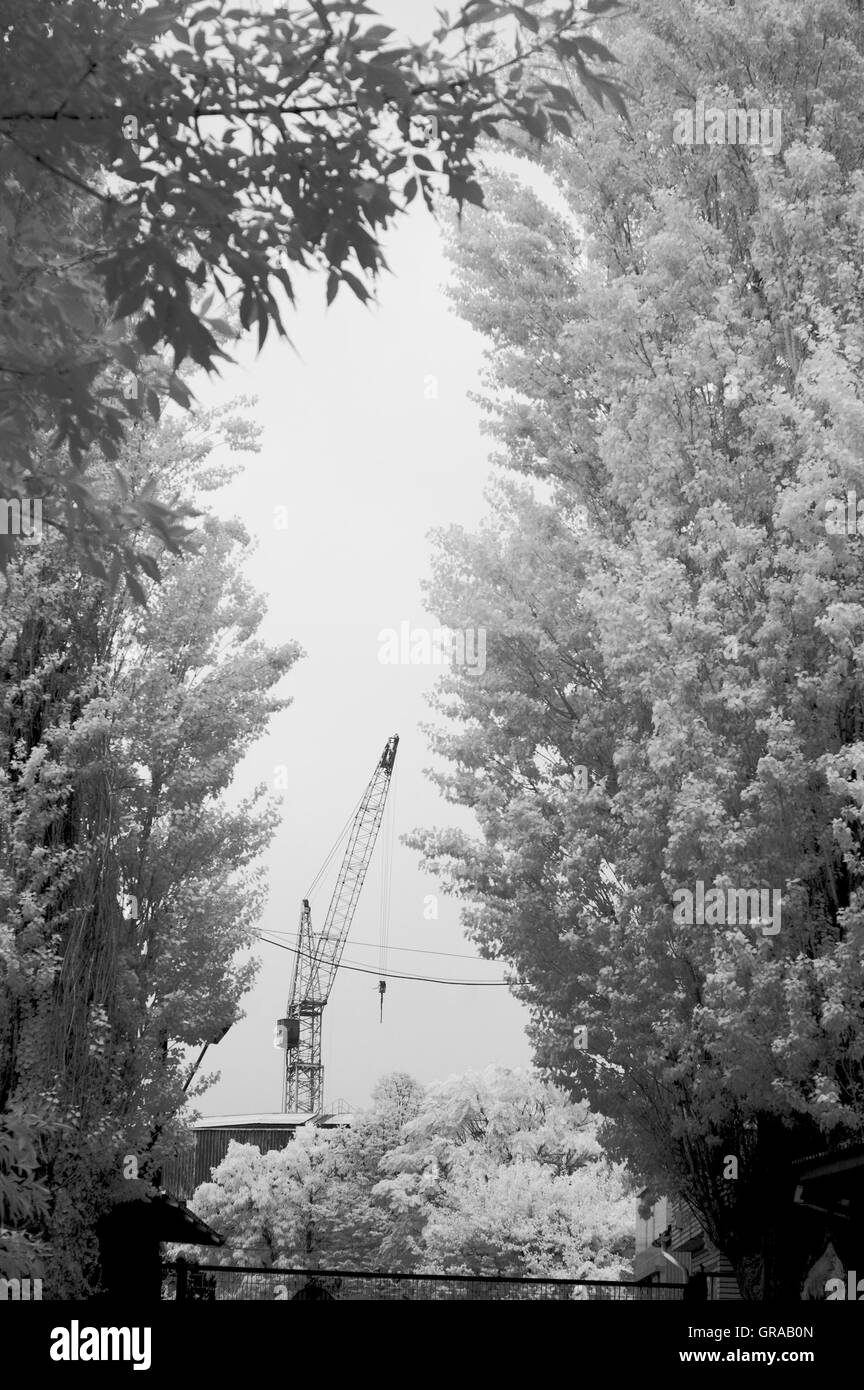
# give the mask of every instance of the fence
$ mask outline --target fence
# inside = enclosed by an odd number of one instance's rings
[[[164,1266],[163,1300],[299,1301],[303,1300],[380,1301],[384,1300],[569,1301],[681,1301],[684,1296],[684,1285],[636,1284],[627,1282],[424,1274],[374,1273],[348,1271],[251,1268],[209,1265],[189,1266],[182,1260]]]

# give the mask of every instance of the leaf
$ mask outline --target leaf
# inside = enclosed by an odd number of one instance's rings
[[[598,58],[602,61],[615,64],[619,61],[611,51],[601,42],[590,36],[586,35],[577,37],[574,42],[590,57]]]
[[[181,379],[176,374],[172,374],[169,380],[168,388],[170,397],[177,403],[185,408],[189,408],[192,403],[192,397],[190,392]]]
[[[490,0],[473,0],[473,3],[464,6],[459,21],[452,26],[454,30],[464,29],[491,19],[498,18],[501,12],[501,5]]]
[[[154,557],[147,553],[138,551],[136,554],[136,558],[140,567],[148,577],[155,582],[159,582],[161,577],[160,571],[157,563]]]
[[[114,312],[115,319],[119,320],[130,316],[141,308],[147,298],[147,287],[145,283],[141,283],[126,291],[116,302]]]
[[[342,279],[346,282],[355,294],[363,303],[367,302],[369,298],[369,294],[366,288],[360,280],[350,272],[343,268],[341,272]]]
[[[449,181],[448,195],[460,203],[467,202],[480,207],[484,206],[483,191],[479,184],[473,180],[469,180],[457,175],[451,175]]]
[[[544,86],[547,92],[561,105],[566,109],[572,107],[576,99],[571,91],[567,88],[557,84],[548,81],[544,81]]]
[[[533,33],[539,33],[539,20],[525,8],[514,4],[508,7],[510,13],[517,17],[521,23]]]
[[[89,551],[84,551],[80,558],[81,564],[85,571],[102,580],[107,582],[108,574],[106,566],[95,556]]]
[[[160,326],[151,314],[139,322],[136,328],[136,337],[146,353],[151,351],[161,336]]]
[[[405,79],[395,70],[380,60],[375,63],[370,63],[367,70],[367,79],[370,85],[382,91],[395,100],[402,102],[409,93],[409,88]]]
[[[117,345],[114,350],[114,356],[117,361],[130,372],[134,375],[137,375],[140,362],[139,356],[129,343],[124,342]]]
[[[128,569],[125,574],[125,583],[128,590],[134,601],[141,607],[147,607],[147,596],[142,586],[135,576]]]
[[[547,121],[544,113],[540,110],[524,111],[518,114],[517,120],[530,135],[541,142],[545,139],[547,131]]]

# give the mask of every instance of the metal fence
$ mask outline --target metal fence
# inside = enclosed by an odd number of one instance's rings
[[[682,1301],[684,1285],[636,1284],[627,1282],[422,1274],[374,1273],[347,1271],[247,1268],[211,1265],[187,1266],[182,1260],[164,1267],[163,1299],[182,1301],[298,1301],[465,1300],[488,1301]]]

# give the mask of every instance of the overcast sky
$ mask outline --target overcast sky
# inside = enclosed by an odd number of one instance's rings
[[[470,824],[464,813],[443,803],[422,772],[432,761],[419,725],[432,717],[424,698],[441,668],[380,663],[378,634],[384,628],[436,626],[421,604],[420,584],[430,569],[429,529],[452,522],[474,527],[486,510],[481,493],[490,476],[487,442],[479,431],[480,412],[466,397],[478,387],[483,343],[450,309],[441,287],[448,272],[436,226],[419,201],[385,242],[392,273],[380,282],[377,307],[365,308],[345,291],[325,310],[323,280],[307,281],[289,329],[296,349],[271,339],[257,358],[251,341],[242,345],[236,366],[198,393],[203,402],[254,392],[264,433],[261,454],[251,457],[241,479],[220,496],[219,511],[240,516],[258,542],[247,573],[269,602],[263,635],[274,643],[296,638],[307,652],[282,687],[295,701],[244,761],[236,785],[241,794],[261,780],[274,787],[280,767],[287,773],[281,826],[266,861],[270,892],[261,930],[295,934],[303,897],[370,777],[389,734],[401,735],[395,780],[395,833],[388,969],[478,982],[503,979],[503,965],[481,961],[460,932],[457,905],[439,894],[437,921],[423,918],[436,885],[397,837],[418,825]],[[526,1012],[504,988],[473,988],[390,980],[379,1024],[377,976],[342,970],[324,1015],[325,1099],[364,1105],[378,1076],[403,1069],[425,1082],[493,1064],[527,1065]],[[207,1057],[204,1070],[220,1068],[222,1078],[197,1105],[207,1115],[281,1109],[282,1053],[273,1048],[273,1023],[285,1011],[292,961],[289,952],[262,943],[260,980],[245,1000],[246,1016]],[[380,839],[343,958],[377,971],[380,956]],[[435,20],[432,0],[384,0],[375,7],[391,24],[403,17],[413,37],[423,37]],[[313,899],[313,926],[326,912],[327,895]],[[286,508],[287,526],[278,530],[276,508]]]

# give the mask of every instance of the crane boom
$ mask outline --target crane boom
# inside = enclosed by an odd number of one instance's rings
[[[362,798],[352,824],[334,890],[320,933],[313,933],[310,904],[305,898],[302,905],[297,955],[295,959],[286,1018],[279,1021],[285,1041],[283,1108],[286,1112],[320,1113],[323,1108],[322,1015],[334,982],[382,820],[399,740],[396,734],[389,739]]]

